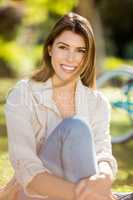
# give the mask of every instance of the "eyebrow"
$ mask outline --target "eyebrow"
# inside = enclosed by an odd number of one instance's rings
[[[66,43],[62,42],[58,42],[55,44],[62,44],[66,46],[70,46]],[[75,48],[82,49],[86,49],[86,47],[77,47]]]

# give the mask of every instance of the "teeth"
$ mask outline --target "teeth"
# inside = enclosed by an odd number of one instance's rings
[[[75,68],[76,67],[66,65],[62,64],[64,65],[61,65],[64,69],[73,71]]]

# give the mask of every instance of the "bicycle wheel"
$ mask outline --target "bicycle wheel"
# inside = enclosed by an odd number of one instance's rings
[[[127,86],[127,90],[126,88],[127,92],[127,99],[129,103],[128,107],[129,111],[129,116],[133,124],[133,76],[132,79],[129,80]]]
[[[111,104],[112,108],[110,130],[112,137],[112,143],[123,143],[127,141],[132,138],[133,138],[133,82],[131,81],[133,77],[133,67],[125,67],[118,70],[113,71],[104,73],[104,74],[97,79],[97,85],[100,91],[102,91],[104,94],[109,100]]]

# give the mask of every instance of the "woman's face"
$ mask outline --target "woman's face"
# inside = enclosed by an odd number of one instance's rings
[[[81,66],[81,64],[85,55],[86,50],[85,43],[85,42],[82,36],[78,34],[68,30],[64,31],[54,40],[52,46],[48,47],[49,53],[49,54],[51,57],[51,61],[53,68],[55,72],[55,75],[54,75],[59,81],[63,81],[68,79],[72,76],[78,71]]]

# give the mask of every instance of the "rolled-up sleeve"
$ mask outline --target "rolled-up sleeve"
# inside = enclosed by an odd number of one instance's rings
[[[7,130],[8,134],[9,156],[14,169],[16,178],[18,181],[22,186],[25,192],[30,196],[38,196],[38,194],[35,194],[34,190],[32,195],[28,190],[27,192],[27,187],[33,178],[34,177],[39,173],[44,172],[46,171],[50,173],[50,171],[43,165],[41,161],[37,155],[36,146],[36,142],[35,131],[33,130],[32,123],[31,125],[33,115],[32,114],[32,103],[29,92],[28,93],[27,86],[27,81],[20,80],[16,85],[11,91],[8,95],[5,106],[5,111]]]
[[[116,176],[117,170],[117,164],[116,160],[112,154],[112,148],[111,141],[110,128],[111,110],[111,106],[108,100],[103,94],[99,92],[97,95],[97,104],[95,109],[96,111],[94,117],[92,126],[93,128],[94,137],[94,141],[96,145],[96,151],[97,159],[98,163],[103,161],[108,162],[112,170],[114,177]]]

